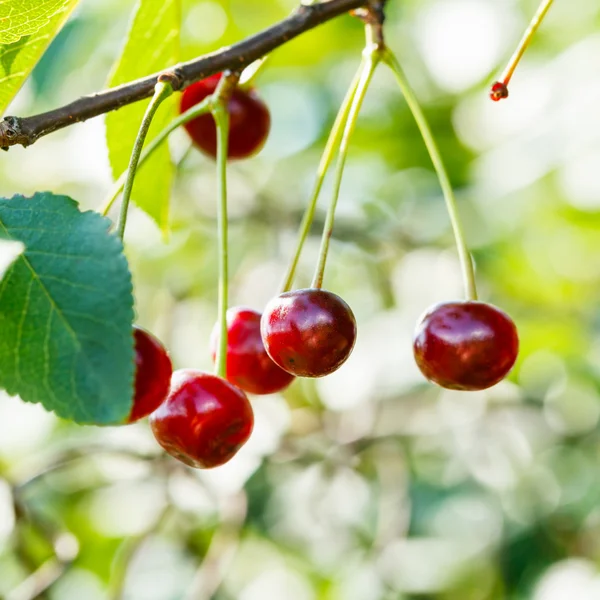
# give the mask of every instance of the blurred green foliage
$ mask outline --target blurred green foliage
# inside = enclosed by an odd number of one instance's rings
[[[517,322],[522,343],[519,361],[509,380],[484,393],[446,392],[424,382],[412,360],[411,337],[416,318],[432,303],[462,296],[460,272],[441,192],[415,125],[388,72],[378,72],[364,105],[348,161],[325,284],[352,305],[360,325],[357,346],[347,365],[327,379],[295,382],[284,395],[253,399],[258,424],[250,442],[230,465],[210,472],[191,471],[159,453],[146,424],[110,429],[75,427],[17,399],[0,397],[0,594],[10,600],[33,597],[22,584],[43,565],[56,568],[56,579],[42,598],[173,600],[180,598],[322,600],[592,600],[600,597],[600,487],[596,481],[600,459],[600,322],[596,300],[600,285],[600,122],[599,5],[581,0],[555,4],[513,80],[508,101],[492,105],[486,89],[510,54],[535,7],[534,0],[389,0],[386,34],[422,101],[448,166],[476,262],[481,298],[503,307]],[[360,58],[363,34],[359,21],[346,16],[306,34],[274,53],[257,82],[274,118],[270,139],[258,158],[230,165],[232,303],[261,307],[278,290],[329,127]],[[180,131],[169,142],[177,175],[172,190],[172,236],[166,244],[151,219],[134,209],[125,239],[135,284],[138,321],[165,341],[177,367],[211,368],[208,340],[216,315],[215,164],[192,149]],[[32,114],[102,88],[123,43],[133,2],[84,0],[9,110],[11,114]],[[77,198],[85,208],[99,208],[111,185],[103,123],[98,119],[48,136],[28,149],[14,148],[0,160],[0,190],[4,196],[48,189]],[[290,0],[185,0],[183,9],[182,56],[185,60],[239,40],[285,16],[296,4]],[[323,201],[297,277],[299,287],[310,283],[324,214]],[[56,562],[50,539],[66,567]]]

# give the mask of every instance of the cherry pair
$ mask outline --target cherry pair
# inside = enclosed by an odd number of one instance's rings
[[[227,376],[231,382],[252,393],[269,393],[281,390],[292,382],[293,376],[318,377],[334,372],[349,356],[356,338],[356,324],[351,309],[339,296],[323,290],[305,289],[282,294],[269,302],[262,317],[258,312],[241,308],[229,309],[227,317],[228,323]],[[482,302],[444,302],[429,309],[419,321],[414,338],[414,353],[417,364],[427,378],[445,388],[471,391],[485,389],[501,381],[514,365],[518,352],[518,334],[513,321],[500,309]],[[218,338],[216,327],[212,338],[213,358]]]
[[[273,299],[269,304],[262,319],[260,314],[249,309],[235,308],[228,311],[227,379],[249,393],[264,394],[281,390],[291,383],[293,376],[320,377],[335,371],[349,356],[356,338],[356,324],[350,307],[335,294],[318,289],[306,289],[285,293]],[[269,110],[253,89],[235,87],[227,101],[230,120],[228,144],[228,159],[234,159],[247,157],[258,152],[266,140],[270,127]],[[209,113],[187,121],[185,128],[196,146],[214,158],[217,150],[217,135],[215,121]],[[182,113],[196,105],[215,92],[221,77],[219,73],[188,86],[183,92],[179,108]],[[214,359],[218,342],[218,326],[212,334],[212,351]]]
[[[335,294],[321,289],[311,288],[286,292],[272,299],[267,305],[263,315],[251,309],[240,307],[230,309],[227,313],[228,335],[227,362],[227,379],[246,391],[257,394],[264,394],[279,391],[289,385],[295,376],[310,377],[320,377],[332,373],[342,365],[351,353],[356,339],[356,323],[353,313],[345,301]],[[218,342],[218,329],[216,325],[211,340],[213,360]]]
[[[132,423],[149,415],[152,430],[159,444],[169,453],[188,465],[203,468],[215,467],[228,461],[248,439],[252,431],[254,419],[251,406],[243,391],[221,378],[214,375],[190,369],[179,370],[173,373],[171,361],[165,348],[155,337],[143,329],[134,325],[135,359],[136,367],[133,406],[126,423]]]

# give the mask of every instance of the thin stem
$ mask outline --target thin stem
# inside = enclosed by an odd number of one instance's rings
[[[305,212],[299,229],[297,246],[293,257],[289,265],[282,287],[282,293],[291,289],[302,250],[309,233],[312,224],[319,195],[323,185],[326,174],[331,164],[336,150],[339,145],[348,116],[360,79],[364,63],[363,61],[354,77],[336,117],[330,133],[317,170],[317,174],[310,200]]]
[[[440,153],[425,116],[413,91],[397,59],[387,48],[384,55],[384,60],[394,73],[401,90],[416,122],[428,151],[439,180],[442,189],[454,234],[463,273],[464,285],[467,298],[471,300],[476,300],[477,296],[473,264],[466,244],[455,198],[449,178]]]
[[[361,71],[358,83],[347,117],[340,146],[333,187],[333,191],[324,226],[320,249],[318,262],[311,287],[321,289],[329,246],[334,225],[335,215],[349,143],[354,130],[358,115],[367,90],[380,57],[380,50],[375,46],[369,46]]]
[[[529,44],[532,38],[545,16],[552,4],[554,0],[542,0],[536,12],[518,45],[507,66],[501,76],[501,81],[507,86],[518,64]]]
[[[45,591],[49,588],[64,574],[71,564],[70,562],[63,562],[54,557],[46,561],[20,584],[5,596],[5,600],[33,600],[41,598]]]
[[[139,169],[161,145],[175,129],[185,124],[191,120],[210,111],[211,102],[211,98],[207,97],[203,101],[189,109],[174,119],[144,148],[142,153],[139,158],[138,167]],[[125,171],[115,182],[105,202],[101,213],[106,216],[123,188],[127,178],[128,171]]]
[[[500,78],[492,87],[490,95],[492,99],[496,101],[508,97],[508,85],[516,68],[539,26],[546,15],[554,0],[542,0],[535,14],[529,24]]]
[[[173,86],[167,81],[162,80],[157,82],[154,94],[146,111],[136,138],[133,150],[131,155],[126,178],[117,231],[120,238],[123,239],[126,225],[128,209],[136,171],[146,136],[153,118],[161,103],[173,93]]]
[[[218,320],[220,333],[215,365],[215,373],[221,377],[226,378],[227,338],[227,326],[226,313],[228,306],[228,221],[227,198],[227,181],[226,174],[228,147],[229,123],[229,113],[227,107],[227,100],[219,99],[212,110],[217,130],[217,153],[216,160],[217,166],[218,196],[219,200],[218,209],[219,273],[218,300]]]

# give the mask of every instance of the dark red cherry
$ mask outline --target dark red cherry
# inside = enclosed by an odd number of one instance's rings
[[[135,384],[133,405],[126,423],[132,423],[149,415],[165,400],[169,390],[172,371],[172,364],[167,352],[158,339],[144,329],[134,325],[133,329],[135,349]]]
[[[173,374],[169,396],[150,417],[151,428],[158,443],[170,454],[187,465],[198,468],[212,468],[228,462],[248,439],[253,429],[254,419],[252,408],[244,392],[222,378],[215,375],[192,369],[181,369]]]
[[[260,98],[254,89],[245,90],[237,87],[232,93],[228,105],[230,120],[230,126],[228,142],[228,159],[241,159],[257,154],[265,143],[270,129],[270,114],[267,106]],[[212,114],[204,114],[190,121],[184,126],[196,146],[212,157],[216,157],[217,141],[216,128]],[[203,100],[214,92],[222,74],[217,74],[188,86],[183,92],[180,105],[181,114]]]
[[[252,309],[243,307],[232,307],[227,312],[228,340],[227,351],[227,380],[246,392],[257,394],[268,394],[280,391],[289,385],[293,381],[294,376],[280,368],[268,355],[265,349],[260,332],[260,325],[261,313]],[[213,362],[216,356],[219,338],[219,327],[216,323],[211,336],[211,350]]]
[[[274,298],[267,304],[261,320],[261,335],[268,354],[281,368],[297,376],[310,377],[320,377],[334,372],[346,361],[354,346],[356,338],[356,322],[352,311],[346,302],[334,293],[319,289],[310,288],[286,292]]]
[[[505,83],[499,82],[495,82],[492,86],[490,93],[490,98],[496,102],[509,96],[509,92],[507,87]]]
[[[514,323],[509,316],[499,309],[487,303],[472,301],[440,303],[430,308],[421,318],[416,327],[413,346],[416,362],[425,377],[445,388],[463,390],[482,390],[496,384],[506,376],[514,364],[518,353],[518,334]]]

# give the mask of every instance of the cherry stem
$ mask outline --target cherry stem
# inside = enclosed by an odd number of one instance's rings
[[[383,59],[395,74],[398,84],[418,127],[429,154],[440,183],[446,204],[454,234],[461,264],[466,295],[468,300],[477,300],[477,295],[473,263],[465,239],[453,190],[445,167],[438,148],[426,118],[412,89],[397,59],[390,50],[386,48]]]
[[[319,253],[319,258],[311,287],[316,288],[321,288],[323,280],[327,257],[335,219],[335,213],[341,185],[342,177],[350,141],[366,92],[380,58],[380,48],[376,45],[368,45],[364,52],[364,59],[356,89],[351,102],[343,132],[338,157],[334,179],[332,196],[327,213],[323,231]]]
[[[228,306],[228,221],[227,198],[227,181],[226,174],[228,147],[229,123],[229,115],[226,99],[220,98],[211,109],[217,127],[217,153],[216,157],[218,190],[218,226],[219,260],[218,313],[218,320],[220,332],[215,364],[215,374],[221,377],[226,378],[227,341],[227,325],[226,314]]]
[[[302,250],[309,233],[313,221],[319,195],[323,185],[326,174],[333,160],[335,152],[339,145],[348,116],[360,79],[364,62],[361,62],[359,69],[355,75],[339,110],[329,135],[317,170],[317,174],[309,203],[306,209],[299,229],[297,246],[293,257],[289,265],[282,288],[282,293],[290,290],[293,284],[295,274]]]
[[[127,171],[117,231],[118,236],[123,240],[126,224],[129,204],[135,177],[145,139],[153,118],[161,103],[173,93],[173,88],[170,82],[162,80],[155,85],[155,92],[149,104],[145,113],[134,144]]]
[[[198,104],[191,107],[186,111],[174,119],[145,147],[139,159],[138,168],[142,166],[150,157],[162,144],[174,130],[203,114],[210,112],[212,103],[214,103],[214,98],[211,96],[206,98]],[[268,55],[256,61],[247,67],[242,73],[238,87],[244,89],[250,88],[252,84],[269,57]],[[112,207],[118,196],[125,184],[127,175],[126,170],[115,182],[104,203],[101,213],[106,216]]]
[[[212,97],[207,97],[203,101],[187,110],[169,123],[143,150],[139,158],[138,167],[139,169],[161,145],[174,130],[191,120],[199,116],[210,112]],[[127,177],[128,171],[125,171],[115,182],[104,204],[104,207],[101,212],[105,216],[107,215],[125,184]]]
[[[542,0],[528,27],[522,37],[517,48],[513,54],[507,66],[501,76],[500,81],[506,88],[519,62],[530,43],[532,38],[545,16],[552,4],[554,0]]]

